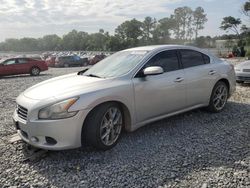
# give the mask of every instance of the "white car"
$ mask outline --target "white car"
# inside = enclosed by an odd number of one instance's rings
[[[236,81],[239,83],[250,82],[250,61],[247,61],[243,62],[235,66],[236,77]]]
[[[104,150],[112,148],[117,142],[120,137],[122,129],[129,131],[133,131],[144,125],[157,120],[197,108],[205,107],[212,112],[220,112],[224,107],[228,98],[235,90],[235,74],[233,66],[200,49],[192,47],[171,45],[163,45],[161,46],[148,46],[129,49],[118,52],[106,58],[88,70],[51,79],[40,83],[28,89],[19,95],[17,99],[17,108],[14,113],[13,118],[19,135],[26,142],[34,146],[50,150],[60,150],[74,148],[89,144],[99,149]]]

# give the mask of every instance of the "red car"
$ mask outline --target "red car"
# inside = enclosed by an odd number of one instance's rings
[[[41,71],[45,71],[48,70],[48,66],[47,65],[44,61],[36,60],[29,58],[11,58],[9,59],[1,60],[0,63],[0,76],[14,75],[21,74],[29,74],[35,76],[39,75]]]

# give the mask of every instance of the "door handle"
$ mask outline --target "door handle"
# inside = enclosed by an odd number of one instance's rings
[[[213,75],[217,72],[214,70],[210,70],[208,74],[211,75]]]
[[[182,82],[184,79],[185,78],[179,77],[177,78],[176,78],[174,82]]]

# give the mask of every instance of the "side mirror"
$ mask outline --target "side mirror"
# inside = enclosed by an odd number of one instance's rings
[[[150,66],[152,67],[148,67],[143,70],[143,74],[146,76],[152,75],[156,75],[164,73],[164,71],[162,67],[158,66]]]

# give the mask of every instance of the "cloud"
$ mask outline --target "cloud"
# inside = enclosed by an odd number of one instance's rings
[[[167,8],[166,6],[183,0],[136,0],[138,1],[130,0],[53,0],[0,0],[1,5],[0,8],[0,33],[1,37],[0,40],[3,40],[4,38],[30,36],[40,36],[46,33],[65,33],[73,29],[84,30],[88,32],[98,31],[99,28],[103,28],[110,31],[114,30],[115,27],[125,20],[134,18],[141,19],[145,17],[150,11],[150,15],[155,16],[162,14],[166,14],[166,15],[172,11]]]
[[[117,23],[128,18],[144,16],[146,11],[153,15],[166,12],[170,12],[165,5],[181,1],[179,0],[136,0],[138,1],[130,0],[102,0],[63,0],[59,1],[49,0],[3,0],[2,4],[0,8],[0,13],[1,17],[6,19],[1,19],[0,22],[8,25],[25,26],[30,24],[35,25],[46,25],[53,24],[57,25],[64,24],[80,23],[86,21],[93,21],[100,20],[98,21],[108,20],[108,18],[110,22],[115,22]]]
[[[96,32],[100,27],[108,31],[112,31],[121,23],[126,20],[134,18],[141,20],[146,16],[150,16],[158,18],[161,18],[165,16],[169,16],[177,6],[195,6],[202,3],[212,4],[216,4],[216,0],[200,0],[197,5],[197,0],[119,0],[0,0],[1,5],[0,8],[0,42],[6,38],[15,37],[22,37],[26,36],[31,37],[37,37],[54,33],[61,35],[73,29],[81,30],[89,32]],[[229,0],[232,1],[239,1],[237,0]]]

